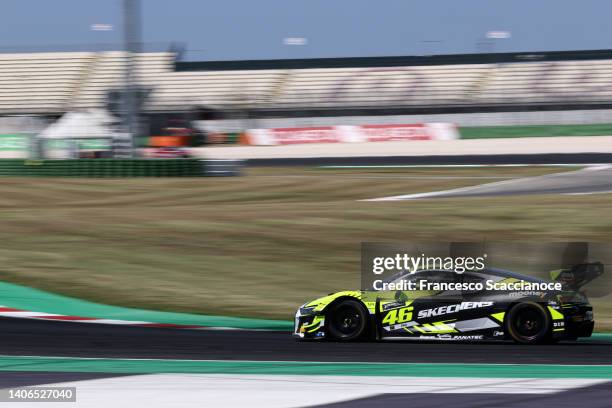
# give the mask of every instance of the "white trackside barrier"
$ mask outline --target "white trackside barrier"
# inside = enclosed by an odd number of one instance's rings
[[[454,140],[459,138],[458,128],[452,123],[427,123],[425,124],[404,124],[364,125],[354,126],[350,125],[290,128],[254,129],[248,130],[245,134],[244,143],[249,145],[268,146],[313,143],[353,143],[395,141],[442,140]]]

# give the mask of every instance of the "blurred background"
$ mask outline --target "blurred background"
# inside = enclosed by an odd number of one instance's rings
[[[188,147],[206,144],[235,144],[247,129],[374,124],[449,122],[460,126],[462,138],[502,135],[538,135],[609,134],[610,114],[610,54],[607,39],[612,34],[605,17],[609,5],[602,1],[572,2],[545,1],[493,5],[481,0],[458,2],[439,0],[424,5],[395,0],[377,4],[365,1],[311,2],[286,2],[269,0],[256,4],[228,1],[221,4],[184,0],[171,4],[161,1],[99,1],[86,4],[73,0],[51,2],[8,0],[0,17],[2,80],[0,99],[0,154],[5,157],[76,155],[87,157],[131,155],[129,143],[133,134],[138,155],[181,156],[161,147]],[[39,143],[32,143],[29,136],[39,134]],[[73,114],[56,123],[65,113]]]

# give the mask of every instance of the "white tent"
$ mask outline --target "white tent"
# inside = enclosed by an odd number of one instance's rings
[[[105,111],[101,110],[81,112],[69,112],[65,114],[58,120],[46,128],[38,135],[38,139],[46,143],[38,144],[41,150],[36,154],[42,157],[55,159],[64,158],[74,158],[79,157],[79,151],[92,151],[109,150],[112,144],[111,140],[116,134],[113,129],[116,119]]]
[[[37,137],[48,139],[89,139],[93,138],[97,139],[112,138],[114,133],[112,124],[116,122],[116,119],[103,110],[94,110],[96,111],[78,112],[69,112],[65,114],[58,120],[43,130]]]

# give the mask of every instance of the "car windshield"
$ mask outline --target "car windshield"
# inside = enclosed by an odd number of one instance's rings
[[[402,271],[395,274],[383,280],[383,282],[389,283],[398,282],[403,281],[401,280],[410,281],[427,278],[429,279],[434,276],[439,276],[447,274],[451,274],[455,273],[454,271],[438,270],[419,270],[413,273],[409,271]]]

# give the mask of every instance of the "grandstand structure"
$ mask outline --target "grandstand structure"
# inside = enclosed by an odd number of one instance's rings
[[[535,110],[609,108],[612,104],[612,50],[547,53],[485,54],[415,57],[338,58],[298,60],[180,62],[172,52],[142,53],[135,57],[135,79],[138,85],[151,91],[144,107],[146,112],[179,112],[195,108],[250,111],[255,115],[300,115],[304,112],[323,115],[334,113],[357,114],[396,111],[405,112],[463,112],[488,110],[529,109]],[[61,52],[0,54],[0,115],[56,115],[75,110],[105,108],[107,93],[122,86],[127,55],[119,51],[101,52]]]

